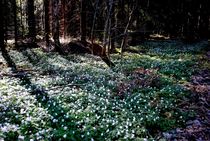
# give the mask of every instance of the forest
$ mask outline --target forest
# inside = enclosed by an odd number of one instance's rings
[[[74,0],[0,0],[0,141],[106,141],[210,141],[210,7],[210,0]]]

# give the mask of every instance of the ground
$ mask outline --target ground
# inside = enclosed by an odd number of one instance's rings
[[[207,42],[203,41],[195,44],[184,44],[178,41],[148,41],[137,46],[131,47],[136,53],[125,52],[123,58],[118,54],[111,55],[112,60],[116,66],[111,69],[98,57],[89,54],[81,55],[71,54],[66,56],[62,56],[54,52],[44,52],[39,48],[27,49],[22,51],[10,50],[9,54],[16,65],[17,69],[9,68],[3,56],[0,56],[0,133],[0,140],[89,140],[176,140],[209,140],[209,85],[210,71],[209,58],[207,48]]]

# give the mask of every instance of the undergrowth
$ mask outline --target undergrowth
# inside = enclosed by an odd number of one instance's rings
[[[157,136],[161,132],[173,129],[184,125],[186,120],[194,116],[193,111],[184,112],[177,106],[179,102],[187,99],[190,93],[185,88],[183,84],[189,82],[192,74],[199,70],[198,59],[202,55],[202,51],[205,47],[204,43],[192,45],[185,45],[175,42],[147,42],[142,45],[134,48],[144,50],[145,54],[124,53],[123,60],[120,60],[120,55],[115,54],[111,56],[116,65],[113,69],[108,68],[99,58],[91,55],[75,55],[61,56],[56,53],[45,53],[40,49],[30,49],[20,52],[13,50],[9,52],[17,67],[24,72],[24,76],[20,77],[15,77],[6,65],[1,69],[0,84],[0,139],[9,140],[89,140],[147,140],[155,140]],[[1,55],[0,60],[3,64],[7,64]]]

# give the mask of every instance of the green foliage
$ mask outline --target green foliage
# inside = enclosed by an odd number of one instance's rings
[[[44,53],[39,49],[32,49],[21,52],[11,51],[10,53],[17,66],[24,69],[28,68],[33,71],[28,72],[26,77],[20,78],[9,76],[4,76],[4,79],[0,79],[0,97],[1,101],[0,106],[0,139],[11,140],[76,140],[145,140],[143,139],[153,140],[156,134],[161,131],[165,131],[182,126],[187,119],[194,116],[193,112],[189,112],[183,111],[177,107],[180,100],[186,99],[189,92],[182,86],[183,81],[188,81],[190,77],[197,69],[196,58],[193,57],[195,52],[199,55],[199,50],[197,46],[187,47],[183,46],[183,50],[175,44],[170,44],[158,45],[150,42],[138,48],[146,50],[146,54],[138,54],[126,53],[122,61],[119,55],[113,55],[116,66],[113,70],[109,69],[99,58],[91,55],[70,55],[66,57],[61,56],[55,53]],[[0,71],[6,73],[10,73],[9,69],[5,68]],[[143,70],[143,72],[136,72],[136,70]],[[159,85],[153,85],[154,82]]]

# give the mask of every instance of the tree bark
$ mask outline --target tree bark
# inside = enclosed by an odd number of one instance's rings
[[[60,5],[61,13],[60,26],[60,34],[62,35],[59,35],[63,37],[61,38],[65,38],[65,17],[66,19],[65,15],[66,17],[65,11],[66,13],[65,9],[66,11],[66,1],[65,0],[61,0],[61,7]]]
[[[7,33],[8,29],[8,21],[9,19],[5,16],[1,17],[3,18],[3,25],[4,29],[3,27],[4,31],[4,40],[6,44],[8,40],[8,31]],[[1,14],[6,15],[7,15],[8,11],[8,9],[9,9],[7,5],[9,5],[7,4],[9,3],[4,0],[2,0],[3,4],[2,11],[4,12]]]
[[[4,52],[5,51],[4,40],[4,28],[3,24],[4,26],[3,21],[5,20],[0,20],[0,43],[1,51]],[[0,18],[4,19],[2,18],[4,18],[3,15],[3,9],[4,5],[3,7],[3,1],[0,1]]]
[[[94,39],[94,31],[96,19],[96,17],[98,10],[99,0],[97,0],[96,3],[95,10],[94,14],[92,27],[91,30],[91,42],[93,45]]]
[[[86,41],[86,5],[85,0],[81,0],[81,8],[80,23],[80,29],[81,37],[81,41]]]
[[[49,14],[49,0],[44,0],[45,15],[45,35],[46,45],[48,48],[50,43],[49,39],[50,29]]]
[[[21,33],[22,39],[24,35],[24,31],[23,18],[23,5],[22,0],[19,1],[20,3],[19,2],[20,6],[20,23],[21,29]]]
[[[53,34],[54,32],[53,37],[55,45],[55,50],[61,54],[63,55],[64,53],[62,49],[61,50],[61,46],[59,38],[60,34],[59,36],[59,27],[60,29],[59,20],[59,0],[53,0],[53,16],[54,14],[53,19]]]
[[[119,28],[118,26],[118,32],[119,30],[120,34],[122,34],[124,30],[123,29],[124,25],[125,27],[125,20],[126,16],[125,9],[125,1],[123,0],[119,0],[118,3],[118,10],[117,14],[118,24]]]
[[[114,1],[113,4],[112,8],[113,6],[112,10],[111,15],[112,13],[111,18],[112,23],[114,23],[114,29],[115,30],[111,29],[111,50],[110,51],[111,53],[116,51],[115,44],[115,36],[117,35],[116,32],[117,25],[116,12],[115,14],[116,10],[116,6]]]
[[[107,41],[107,36],[109,38],[110,37],[111,23],[111,15],[113,3],[113,0],[109,0],[107,3],[107,7],[108,11],[107,12],[107,16],[104,28],[103,44],[104,49],[105,48],[107,44],[107,42],[109,45],[109,41],[108,43]]]
[[[17,19],[17,9],[16,0],[14,0],[13,2],[13,6],[14,20],[15,34],[15,47],[17,47],[18,34],[18,30]]]
[[[131,18],[132,20],[133,13],[135,9],[133,8],[129,15],[129,17],[126,27],[125,27],[123,35],[124,35],[124,36],[121,43],[121,60],[123,56],[123,52],[127,44],[128,33],[128,29],[131,23]]]
[[[34,10],[34,0],[27,0],[27,7],[28,21],[29,32],[29,36],[31,39],[32,43],[35,42],[36,38],[36,24]]]

